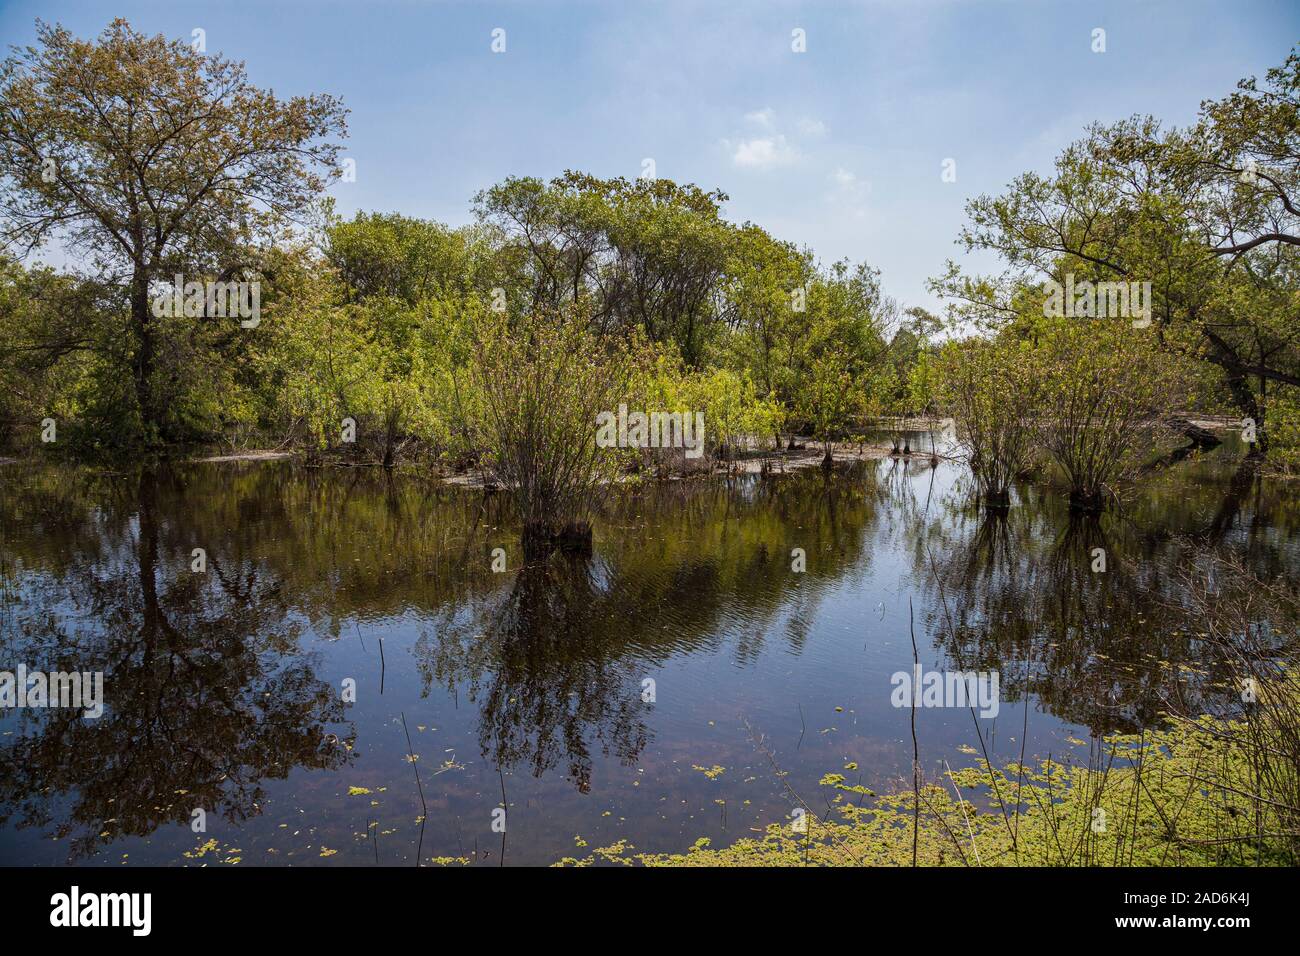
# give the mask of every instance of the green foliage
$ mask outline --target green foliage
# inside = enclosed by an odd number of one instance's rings
[[[1038,439],[1064,474],[1072,503],[1088,509],[1098,509],[1119,480],[1134,471],[1141,462],[1140,454],[1149,451],[1163,402],[1169,392],[1176,392],[1176,384],[1145,331],[1132,328],[1131,320],[1066,320],[1050,324],[1029,353],[1030,375],[1041,391]]]
[[[1029,312],[1024,306],[1038,281],[1073,274],[1080,280],[1150,282],[1152,287],[1152,315],[1161,349],[1184,361],[1206,364],[1241,415],[1263,424],[1271,389],[1300,386],[1300,345],[1295,336],[1295,294],[1300,278],[1300,53],[1293,52],[1282,66],[1269,70],[1264,85],[1250,77],[1225,99],[1203,103],[1197,123],[1186,129],[1164,129],[1150,116],[1090,127],[1085,137],[1061,153],[1050,176],[1030,172],[1016,178],[1003,196],[981,196],[968,205],[969,224],[961,236],[966,248],[995,251],[1008,263],[1008,272],[996,279],[963,277],[954,265],[933,286],[952,300],[955,317],[998,326],[1022,322]],[[1267,451],[1270,435],[1262,428],[1258,452]]]
[[[491,259],[485,236],[477,229],[450,229],[437,223],[401,215],[358,212],[350,222],[332,219],[332,200],[326,214],[330,221],[325,233],[325,254],[352,300],[393,298],[413,307],[422,302],[457,297],[491,286]]]
[[[538,316],[564,314],[600,340],[602,351],[632,353],[630,405],[705,412],[711,456],[799,432],[825,444],[860,436],[871,417],[947,410],[958,415],[984,493],[999,495],[1027,456],[1007,423],[1026,420],[1029,396],[1037,401],[1038,437],[1080,503],[1092,504],[1132,469],[1156,419],[1233,406],[1259,425],[1259,451],[1275,446],[1280,470],[1292,470],[1295,393],[1300,381],[1295,322],[1300,53],[1223,99],[1205,103],[1194,127],[1168,131],[1148,117],[1095,127],[1060,155],[1051,173],[1019,176],[1004,195],[973,200],[964,244],[1000,253],[1009,269],[999,277],[967,277],[951,266],[932,286],[949,298],[953,330],[998,333],[995,345],[934,351],[940,320],[917,307],[900,314],[867,264],[819,264],[811,252],[724,217],[725,193],[662,179],[602,179],[572,170],[552,180],[513,176],[474,197],[475,224],[460,229],[395,213],[363,212],[343,221],[320,193],[336,167],[346,111],[329,95],[280,100],[247,85],[240,65],[131,28],[118,19],[94,42],[43,25],[37,46],[11,55],[0,70],[3,238],[20,251],[55,237],[91,251],[86,278],[5,262],[0,270],[0,383],[6,392],[0,443],[30,446],[41,418],[58,418],[67,450],[94,455],[178,444],[305,444],[313,454],[338,448],[343,418],[356,420],[359,438],[346,454],[391,465],[412,452],[461,464],[483,455],[470,422],[488,406],[470,371],[475,331],[491,313],[515,336]],[[1145,337],[1106,330],[1074,333],[1043,317],[1043,278],[1152,283],[1152,332]],[[195,281],[242,279],[262,284],[263,319],[255,329],[208,316],[155,317],[148,304],[178,272]],[[122,102],[148,102],[168,123],[156,129],[124,123]],[[113,188],[114,170],[133,169],[148,201],[134,205]],[[319,233],[304,236],[296,225],[319,202]]]
[[[752,440],[762,441],[780,430],[786,417],[783,407],[775,399],[762,397],[748,372],[719,368],[691,371],[670,351],[661,351],[649,362],[641,363],[635,371],[630,393],[634,407],[704,414],[706,453],[727,458]]]
[[[942,409],[955,417],[969,463],[981,494],[989,505],[1006,506],[1011,482],[1028,466],[1036,445],[1038,413],[1049,410],[1045,405],[1035,363],[1030,360],[1031,345],[1005,337],[993,340],[974,339],[948,343],[937,355],[932,369],[927,365],[924,374],[935,376],[934,393]]]
[[[780,432],[786,415],[781,405],[773,399],[760,397],[757,387],[747,372],[738,373],[727,369],[717,368],[696,373],[681,384],[680,389],[682,407],[703,412],[707,426],[707,439],[725,457],[752,439],[762,441],[764,437]]]
[[[512,326],[506,319],[489,312],[474,330],[472,377],[483,403],[469,421],[476,446],[487,450],[486,464],[513,495],[523,530],[525,551],[543,555],[562,530],[585,519],[595,488],[613,478],[618,461],[596,445],[594,430],[598,414],[613,409],[627,391],[632,361],[623,345],[595,336],[575,311],[532,316]]]
[[[350,301],[335,274],[306,259],[281,271],[279,278],[284,287],[283,309],[270,308],[266,330],[273,347],[265,357],[264,375],[273,382],[284,412],[304,430],[311,447],[319,451],[339,447],[343,418],[356,421],[356,443],[348,450],[352,455],[369,454],[386,465],[394,464],[402,445],[413,438],[438,451],[464,453],[465,447],[461,404],[465,398],[457,393],[456,373],[469,359],[470,328],[482,308],[475,297],[424,299],[412,304],[399,297],[380,295]]]
[[[344,132],[346,111],[332,96],[312,95],[283,100],[250,84],[242,63],[198,52],[185,42],[139,33],[119,17],[94,41],[79,40],[64,28],[38,22],[36,45],[16,49],[0,66],[0,242],[25,254],[53,240],[82,253],[81,269],[110,294],[117,341],[110,347],[84,341],[75,348],[92,352],[132,386],[134,408],[120,408],[117,428],[99,429],[95,442],[129,439],[150,446],[210,438],[219,403],[239,373],[234,342],[242,330],[238,323],[205,315],[161,320],[150,303],[178,273],[189,281],[258,281],[259,270],[293,220],[315,200],[336,168],[339,146],[330,139]],[[66,324],[54,322],[34,345],[52,357],[67,347]],[[109,403],[118,407],[120,391],[96,397],[82,426],[107,423]],[[222,409],[237,418],[240,408]]]
[[[684,854],[637,854],[626,846],[560,862],[585,866],[595,861],[654,866],[911,866],[916,832],[916,862],[923,866],[1295,866],[1300,838],[1288,792],[1275,792],[1277,782],[1295,781],[1296,768],[1285,754],[1252,747],[1252,728],[1247,720],[1201,719],[1176,721],[1142,735],[1113,735],[1099,742],[1090,767],[1053,760],[993,767],[986,762],[946,773],[941,781],[879,796],[833,772],[820,781],[835,812],[829,821],[809,810],[804,834],[785,824],[771,823],[761,838],[747,838],[720,849],[699,843]],[[1294,680],[1282,679],[1269,690],[1285,697],[1263,702],[1260,720],[1299,705]],[[1261,758],[1274,764],[1269,772],[1260,769]]]
[[[807,320],[799,324],[797,345],[793,351],[792,412],[826,448],[828,459],[832,440],[853,438],[862,417],[883,411],[889,395],[895,390],[890,359],[890,333],[895,321],[895,304],[881,293],[878,272],[860,264],[854,268],[845,261],[834,263],[828,272],[814,277],[807,290]]]
[[[0,259],[0,393],[6,397],[0,411],[0,449],[27,449],[39,444],[40,422],[50,416],[57,421],[64,447],[88,457],[97,457],[103,445],[131,442],[138,428],[133,396],[121,376],[121,305],[110,288],[44,267],[25,268],[14,260]]]
[[[569,172],[547,183],[532,177],[509,179],[477,195],[474,205],[481,222],[505,238],[501,259],[515,264],[516,303],[525,311],[552,310],[567,303],[586,305],[593,328],[602,333],[641,331],[652,343],[673,343],[689,366],[698,366],[724,318],[717,291],[728,268],[733,228],[721,219],[719,205],[727,196],[663,179],[599,179],[582,173]]]
[[[1277,473],[1290,477],[1300,477],[1300,395],[1293,389],[1290,394],[1276,394],[1270,402],[1268,414],[1268,427],[1272,434],[1271,465]]]

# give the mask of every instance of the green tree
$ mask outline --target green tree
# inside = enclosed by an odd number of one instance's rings
[[[394,298],[414,307],[427,300],[467,295],[473,292],[488,293],[493,285],[491,248],[484,230],[472,228],[453,229],[436,222],[390,213],[357,213],[352,220],[340,220],[327,213],[328,223],[324,237],[324,250],[327,261],[336,269],[352,300]]]
[[[831,465],[831,441],[854,435],[864,415],[881,413],[891,393],[889,356],[897,320],[895,303],[881,291],[878,272],[864,264],[853,266],[841,260],[814,278],[807,289],[806,320],[793,361],[796,372],[793,412],[824,445],[824,467]]]
[[[1165,129],[1152,117],[1137,117],[1110,125],[1096,125],[1061,154],[1051,175],[1023,174],[1000,197],[979,196],[968,207],[970,223],[961,236],[967,248],[997,251],[1011,267],[1002,280],[968,280],[951,270],[936,285],[971,310],[967,314],[1000,322],[1024,314],[1017,304],[1042,278],[1152,283],[1151,317],[1162,349],[1212,365],[1240,413],[1254,420],[1262,437],[1256,451],[1264,453],[1270,440],[1265,418],[1270,391],[1300,387],[1300,301],[1294,296],[1300,277],[1300,56],[1294,52],[1282,66],[1268,71],[1265,84],[1245,79],[1231,96],[1202,104],[1198,122],[1188,129]]]
[[[164,367],[177,335],[212,318],[182,319],[169,328],[152,313],[151,298],[175,275],[219,281],[255,276],[261,253],[290,220],[307,208],[336,167],[338,146],[328,140],[344,132],[345,109],[334,98],[320,94],[283,100],[251,84],[241,63],[197,52],[183,42],[138,33],[123,19],[114,20],[96,42],[79,40],[62,27],[38,24],[38,45],[18,50],[0,65],[0,231],[7,249],[21,256],[51,240],[80,255],[99,281],[122,288],[128,310],[129,374],[143,437],[152,445],[171,437],[160,381],[180,372]]]
[[[67,422],[75,423],[67,444],[84,453],[93,453],[96,439],[120,435],[120,413],[130,394],[119,373],[128,356],[122,344],[125,310],[117,289],[41,266],[28,269],[13,259],[0,259],[0,392],[6,397],[0,412],[0,447],[34,444],[42,418],[55,417],[64,435],[68,435]],[[103,428],[79,428],[86,420],[101,424]]]
[[[512,323],[494,312],[485,314],[475,330],[471,371],[480,402],[471,422],[477,447],[486,450],[488,467],[511,493],[522,525],[523,550],[528,559],[544,558],[556,544],[574,536],[590,541],[590,527],[585,521],[598,485],[615,477],[619,459],[613,450],[596,445],[597,415],[616,409],[632,378],[631,360],[622,343],[596,336],[572,305],[562,315],[529,316]]]
[[[1038,439],[1065,476],[1072,508],[1097,512],[1115,492],[1119,481],[1133,474],[1141,462],[1141,454],[1153,448],[1167,390],[1177,390],[1167,363],[1162,363],[1147,332],[1133,329],[1129,320],[1058,320],[1047,327],[1030,356],[1030,374],[1041,390]]]
[[[798,251],[792,244],[777,241],[757,225],[747,224],[737,231],[732,246],[732,260],[726,287],[733,332],[726,340],[722,359],[730,368],[750,373],[763,396],[781,403],[788,410],[793,408],[800,371],[798,366],[811,320],[806,307],[808,286],[816,273],[810,255]]]
[[[514,273],[522,288],[526,311],[552,310],[565,304],[582,303],[594,329],[603,334],[641,330],[652,343],[672,342],[690,367],[700,366],[726,318],[721,288],[728,269],[733,228],[720,217],[720,205],[727,195],[661,179],[601,179],[571,171],[547,183],[532,177],[509,179],[477,195],[474,206],[481,222],[498,231],[512,248],[502,251],[503,260],[523,266]]]

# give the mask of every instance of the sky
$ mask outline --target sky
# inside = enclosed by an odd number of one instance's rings
[[[812,248],[824,263],[845,257],[880,268],[884,289],[904,306],[941,307],[925,286],[950,257],[976,272],[997,270],[989,256],[965,256],[956,242],[969,198],[998,193],[1022,171],[1050,169],[1053,158],[1091,123],[1149,113],[1174,126],[1193,121],[1200,101],[1229,94],[1239,79],[1280,64],[1300,38],[1300,0],[1125,0],[1080,3],[1049,0],[895,0],[805,3],[755,0],[470,3],[405,0],[255,0],[67,2],[63,0],[0,0],[0,43],[31,43],[38,16],[88,38],[122,15],[138,30],[188,40],[201,29],[208,49],[245,62],[252,82],[285,95],[325,92],[339,96],[351,112],[344,154],[356,162],[356,181],[332,186],[339,211],[395,211],[459,226],[469,222],[473,194],[513,174],[549,178],[571,168],[603,177],[653,174],[726,192],[725,216],[759,224],[779,238]]]

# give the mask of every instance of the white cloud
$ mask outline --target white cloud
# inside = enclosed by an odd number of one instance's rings
[[[764,169],[790,165],[799,157],[798,149],[788,143],[784,135],[778,134],[770,137],[762,137],[739,141],[732,153],[732,163],[738,167]]]
[[[829,176],[834,186],[827,198],[839,208],[857,218],[863,218],[867,211],[866,200],[871,191],[871,183],[844,167],[836,167]]]
[[[827,125],[821,120],[809,117],[804,117],[797,122],[796,127],[801,135],[808,136],[824,136],[827,132]]]
[[[798,144],[799,140],[826,136],[827,128],[823,121],[810,117],[802,117],[793,124],[797,135],[792,139],[788,139],[785,132],[777,131],[787,124],[779,123],[774,108],[764,107],[744,114],[743,119],[746,124],[761,131],[759,135],[738,140],[722,140],[723,144],[731,155],[733,165],[744,168],[767,169],[790,165],[804,158]]]
[[[836,167],[832,173],[832,177],[835,183],[841,188],[850,191],[856,191],[865,187],[867,185],[858,178],[856,174],[842,167]]]

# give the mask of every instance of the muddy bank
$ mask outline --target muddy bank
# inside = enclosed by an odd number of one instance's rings
[[[198,458],[192,460],[202,463],[234,462],[249,461],[269,461],[289,459],[295,457],[296,453],[283,451],[256,450],[247,452]]]

